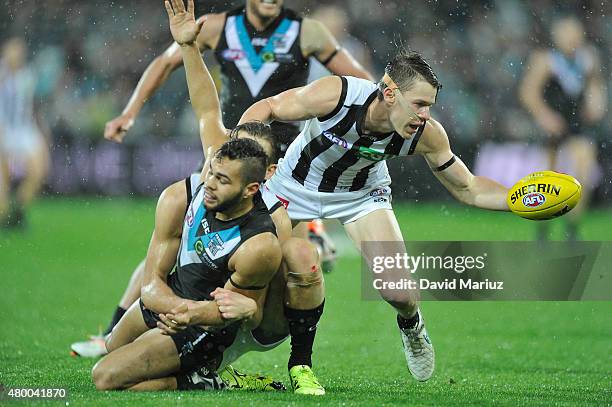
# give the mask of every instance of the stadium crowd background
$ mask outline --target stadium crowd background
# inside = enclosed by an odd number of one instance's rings
[[[164,186],[190,172],[201,158],[195,119],[188,103],[184,74],[175,73],[143,110],[122,146],[112,144],[102,137],[105,122],[120,113],[147,64],[170,43],[167,19],[162,6],[148,0],[120,1],[82,1],[48,0],[42,6],[36,2],[10,1],[0,17],[0,39],[23,36],[29,47],[29,60],[38,72],[37,102],[51,148],[52,166],[46,191],[51,194],[158,194]],[[285,5],[308,15],[324,5],[335,9],[326,9],[324,15],[337,15],[341,29],[335,34],[347,45],[361,41],[371,52],[368,66],[378,78],[384,69],[384,62],[399,41],[423,53],[432,63],[444,86],[433,115],[444,124],[456,152],[471,167],[481,144],[488,140],[536,143],[544,137],[518,102],[518,83],[531,49],[550,46],[549,25],[555,17],[566,14],[577,15],[584,24],[587,40],[597,47],[604,65],[603,77],[609,82],[612,42],[611,3],[603,1],[558,2],[549,0],[528,1],[514,0],[473,2],[449,0],[423,2],[348,0],[330,2],[295,0],[286,0]],[[394,197],[425,199],[447,197],[420,159],[391,161],[391,171],[409,170],[408,176],[394,178]],[[600,146],[599,160],[604,176],[595,193],[594,204],[605,203],[612,190],[612,121],[606,120],[590,131]],[[243,3],[243,1],[196,1],[196,15],[225,10]],[[612,87],[608,86],[608,99],[612,98]]]

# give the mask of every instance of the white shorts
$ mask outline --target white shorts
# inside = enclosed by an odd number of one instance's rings
[[[262,195],[265,203],[274,202],[280,200],[288,212],[290,219],[298,221],[306,221],[316,219],[337,219],[343,224],[352,222],[378,209],[393,209],[391,204],[392,198],[390,186],[383,186],[358,191],[336,192],[319,192],[308,189],[289,176],[283,176],[277,171],[272,178],[267,181],[262,189]]]
[[[223,359],[217,371],[221,371],[227,365],[232,363],[245,354],[252,351],[259,352],[263,352],[271,350],[278,346],[288,338],[288,336],[276,342],[269,344],[263,344],[253,337],[252,331],[241,327],[239,330],[235,339],[231,346],[226,349],[223,353]]]

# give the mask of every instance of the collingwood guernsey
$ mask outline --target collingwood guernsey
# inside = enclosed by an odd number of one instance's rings
[[[279,165],[277,170],[282,176],[291,177],[309,190],[321,192],[340,192],[364,190],[391,185],[391,181],[385,160],[394,157],[412,155],[425,126],[420,127],[411,139],[405,139],[395,132],[385,133],[364,132],[363,127],[367,109],[377,96],[378,85],[367,80],[350,77],[342,77],[342,91],[336,108],[329,114],[323,117],[310,119],[301,133],[290,146],[283,161]]]

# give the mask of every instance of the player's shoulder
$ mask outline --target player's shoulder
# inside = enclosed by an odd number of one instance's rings
[[[528,67],[532,69],[536,67],[547,67],[552,64],[552,60],[553,50],[545,48],[537,48],[532,51],[529,55],[528,60]]]
[[[204,24],[198,38],[198,42],[212,49],[215,47],[219,37],[224,27],[227,16],[227,12],[223,12],[221,13],[211,13],[203,15],[198,18],[198,23],[204,21]]]
[[[301,14],[294,10],[293,9],[284,7],[282,13],[284,18],[286,18],[292,20],[301,21],[303,22],[310,18],[302,16]]]
[[[186,198],[187,194],[186,185],[184,180],[178,181],[165,188],[162,192],[158,200],[158,209],[173,211],[178,209],[182,209],[186,208],[187,204],[187,200]]]
[[[450,146],[447,134],[442,124],[433,118],[432,118],[427,121],[423,130],[416,148],[416,152],[422,154],[445,150],[449,148]]]
[[[371,80],[350,76],[342,76],[343,86],[347,89],[343,89],[343,93],[346,93],[346,98],[345,105],[360,104],[373,94],[373,92],[377,91],[378,87],[377,83],[370,81]]]
[[[275,234],[267,231],[263,231],[252,236],[243,242],[236,253],[237,257],[232,260],[237,261],[242,261],[260,263],[263,261],[268,261],[274,263],[278,261],[282,258],[282,254],[280,242]]]
[[[196,20],[199,22],[205,21],[205,26],[212,27],[216,27],[223,26],[228,15],[228,12],[223,12],[219,13],[210,13],[202,15]]]

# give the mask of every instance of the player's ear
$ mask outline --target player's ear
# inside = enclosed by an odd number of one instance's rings
[[[243,197],[246,198],[250,196],[254,196],[259,190],[261,185],[257,182],[253,182],[246,185],[243,192]]]
[[[383,99],[386,105],[390,106],[394,104],[395,102],[395,92],[389,87],[387,87],[382,91],[383,95]]]
[[[274,174],[277,168],[277,164],[272,164],[268,166],[266,171],[265,180],[267,180],[271,178]]]

